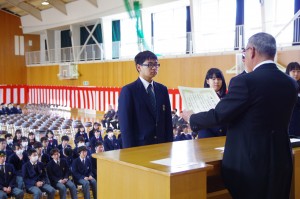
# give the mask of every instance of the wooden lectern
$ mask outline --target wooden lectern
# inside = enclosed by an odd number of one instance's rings
[[[207,178],[214,176],[220,176],[221,161],[223,154],[219,147],[223,147],[225,143],[225,136],[205,139],[182,141],[169,143],[145,146],[105,152],[100,154],[93,154],[93,157],[97,158],[97,199],[200,199],[231,198],[226,190],[212,192],[207,194]],[[300,199],[300,190],[295,188],[300,186],[300,147],[294,150],[294,172],[291,196],[294,199]]]

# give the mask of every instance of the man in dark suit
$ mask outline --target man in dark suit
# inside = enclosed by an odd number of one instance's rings
[[[247,47],[244,51],[245,55],[245,63],[248,73],[233,78],[229,87],[228,93],[217,105],[214,109],[204,112],[192,114],[189,119],[189,114],[185,113],[185,117],[190,123],[192,130],[211,127],[222,124],[228,124],[228,129],[227,136],[222,164],[222,173],[225,184],[234,199],[285,199],[289,198],[292,173],[292,156],[289,137],[287,131],[293,108],[296,102],[298,86],[295,81],[279,70],[274,62],[274,58],[276,53],[276,42],[273,36],[266,33],[258,33],[249,38]]]
[[[173,140],[171,111],[169,97],[167,88],[161,84],[153,81],[153,78],[157,75],[160,64],[158,63],[157,56],[153,53],[149,51],[144,51],[136,55],[135,60],[136,69],[139,74],[139,78],[135,81],[123,87],[120,94],[119,101],[119,122],[122,135],[123,148],[170,142]]]
[[[68,163],[67,162],[64,158],[60,158],[60,154],[59,149],[55,148],[50,151],[50,154],[52,158],[52,159],[47,165],[47,173],[52,187],[53,187],[59,190],[60,199],[66,199],[67,191],[67,187],[70,191],[72,199],[77,199],[77,190],[75,185],[70,179],[69,181],[69,177],[71,174]]]
[[[20,199],[24,197],[24,193],[21,189],[17,188],[16,179],[16,175],[15,170],[13,165],[8,163],[5,163],[6,159],[6,154],[4,151],[0,151],[0,197],[1,199],[8,198],[8,196],[12,195],[15,196],[16,199]]]
[[[72,171],[75,183],[76,184],[81,184],[83,188],[84,198],[85,199],[90,199],[90,187],[91,185],[93,196],[93,198],[97,198],[96,185],[97,184],[92,172],[93,170],[92,166],[91,159],[87,157],[87,150],[86,146],[82,146],[78,148],[79,157],[73,161],[72,166]]]
[[[104,115],[103,119],[101,120],[102,124],[102,125],[104,128],[108,127],[106,128],[110,127],[110,123],[112,119],[113,121],[113,117],[114,117],[116,113],[112,106],[113,105],[109,105],[109,109]]]

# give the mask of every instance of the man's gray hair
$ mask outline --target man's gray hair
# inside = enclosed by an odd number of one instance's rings
[[[256,34],[255,34],[249,38],[248,42],[248,46],[249,44],[254,47],[256,51],[258,51],[259,54],[267,56],[271,58],[274,58],[276,53],[276,41],[274,37],[267,33],[261,32]]]

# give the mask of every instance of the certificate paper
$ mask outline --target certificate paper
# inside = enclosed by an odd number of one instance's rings
[[[183,107],[183,108],[187,110],[191,110],[195,113],[207,111],[214,108],[220,100],[213,88],[195,88],[178,86],[179,91],[182,99]]]

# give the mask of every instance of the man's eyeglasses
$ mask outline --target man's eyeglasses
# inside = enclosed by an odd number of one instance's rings
[[[242,53],[244,53],[249,49],[253,47],[247,47],[249,48],[244,49],[246,48],[242,48]]]
[[[141,64],[141,66],[147,66],[149,68],[156,67],[156,68],[160,67],[160,64],[158,63],[154,63],[150,62],[146,64]]]

